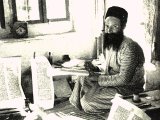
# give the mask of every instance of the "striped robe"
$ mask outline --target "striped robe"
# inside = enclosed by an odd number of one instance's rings
[[[104,112],[111,107],[111,100],[117,92],[118,93],[122,95],[126,95],[135,94],[143,91],[144,79],[144,69],[143,65],[145,60],[144,57],[143,51],[139,45],[134,41],[129,38],[125,37],[122,43],[118,52],[115,51],[111,49],[105,51],[105,67],[103,67],[105,72],[105,74],[94,78],[98,81],[92,82],[90,81],[90,77],[88,76],[79,76],[75,83],[75,85],[72,93],[69,100],[71,104],[80,109],[82,109],[86,112],[93,113],[100,113]]]

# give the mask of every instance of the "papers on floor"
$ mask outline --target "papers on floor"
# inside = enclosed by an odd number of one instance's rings
[[[21,86],[21,57],[8,57],[4,58],[0,58],[0,90],[0,108],[20,108],[24,107],[24,101],[25,97]]]
[[[87,120],[79,117],[78,117],[66,114],[65,114],[61,112],[48,113],[41,109],[41,108],[37,108],[39,109],[33,110],[33,112],[26,115],[25,120],[40,120],[38,119],[43,120]]]
[[[85,120],[85,119],[75,116],[65,114],[61,112],[56,112],[58,113],[51,113],[45,116],[44,120],[54,120],[52,119],[59,120]]]
[[[125,100],[118,96],[120,95],[116,94],[114,99],[112,101],[113,104],[112,105],[109,115],[107,120],[151,120],[151,118],[142,110],[136,106]]]

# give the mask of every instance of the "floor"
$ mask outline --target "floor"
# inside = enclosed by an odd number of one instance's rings
[[[78,118],[76,119],[80,118],[78,119],[89,120],[105,120],[108,115],[109,112],[105,114],[90,114],[86,113],[83,111],[81,111],[77,109],[69,103],[68,99],[67,101],[61,103],[54,106],[54,108],[47,111],[47,113],[54,113],[52,112],[57,113],[60,115],[64,115],[67,116],[65,115],[74,116]]]
[[[86,113],[83,111],[81,111],[77,109],[69,103],[68,99],[64,99],[59,102],[57,101],[54,107],[54,108],[47,110],[44,112],[47,116],[47,118],[50,117],[50,119],[44,119],[47,120],[57,120],[57,119],[53,117],[57,117],[58,119],[59,120],[74,120],[72,119],[77,120],[106,120],[109,114],[109,112],[108,112],[105,114],[90,114]],[[8,114],[0,114],[0,120],[45,120],[41,118],[42,114],[41,113],[39,114],[40,116],[39,116],[35,119],[31,118],[33,119],[25,119],[28,117],[21,116],[20,113],[12,113]],[[160,108],[158,111],[158,109],[156,110],[155,108],[155,111],[148,111],[147,113],[152,119],[150,120],[160,120]]]
[[[106,114],[88,114],[83,111],[81,111],[72,106],[69,102],[70,101],[67,101],[60,103],[56,105],[55,105],[53,109],[47,110],[45,112],[40,109],[38,111],[38,115],[37,113],[35,117],[35,113],[33,112],[30,113],[25,116],[22,116],[19,112],[15,113],[1,114],[0,115],[0,120],[74,120],[72,119],[77,120],[105,120],[108,115],[108,113]]]

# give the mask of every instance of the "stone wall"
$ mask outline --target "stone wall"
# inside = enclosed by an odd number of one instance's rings
[[[155,50],[155,44],[157,41],[157,37],[158,25],[157,27],[158,23],[157,21],[158,17],[158,2],[159,4],[158,0],[143,0],[144,4],[144,12],[145,16],[144,14],[145,18],[144,20],[145,30],[145,38],[146,42],[148,42],[151,46],[151,50],[152,58],[150,59],[158,59],[154,57],[156,57]]]
[[[159,34],[160,30],[160,24],[159,26],[160,20],[160,15],[159,10],[158,8],[160,4],[158,0],[143,0],[144,4],[144,8],[145,20],[144,24],[145,26],[145,38],[146,42],[148,42],[151,46],[151,52],[152,56],[151,60],[152,64],[150,62],[150,66],[149,63],[146,68],[145,66],[146,74],[145,73],[146,80],[145,89],[146,91],[156,89],[160,89],[160,61],[159,63],[160,57],[160,38]]]

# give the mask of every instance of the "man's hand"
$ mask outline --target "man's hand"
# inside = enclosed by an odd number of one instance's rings
[[[93,74],[95,72],[99,72],[99,68],[93,65],[91,61],[85,61],[84,66],[87,71],[91,74]]]

